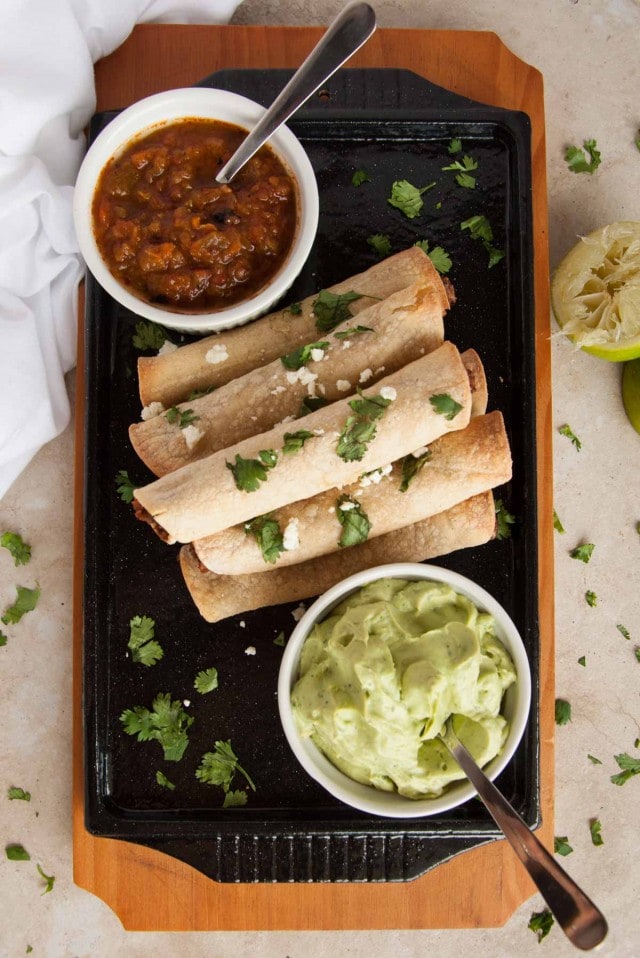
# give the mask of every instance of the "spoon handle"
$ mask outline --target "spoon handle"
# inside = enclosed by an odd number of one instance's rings
[[[503,795],[484,773],[448,725],[441,738],[477,791],[479,796],[513,848],[567,936],[576,947],[582,950],[589,950],[599,944],[606,936],[608,928],[606,920],[600,911],[550,854]]]
[[[217,183],[229,183],[240,169],[290,116],[348,59],[364,44],[376,28],[375,12],[369,4],[362,2],[352,2],[344,8],[251,132],[216,176]]]

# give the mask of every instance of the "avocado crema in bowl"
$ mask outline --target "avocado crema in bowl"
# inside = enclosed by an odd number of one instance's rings
[[[507,614],[492,597],[470,580],[444,569],[426,565],[400,564],[362,572],[328,591],[301,619],[285,651],[279,688],[279,705],[285,733],[298,760],[316,780],[341,800],[363,810],[394,817],[430,815],[451,808],[476,794],[473,788],[438,736],[449,719],[458,738],[493,779],[514,753],[525,726],[530,702],[530,674],[522,641]]]

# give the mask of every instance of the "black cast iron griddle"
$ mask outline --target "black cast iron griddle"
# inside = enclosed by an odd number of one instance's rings
[[[117,305],[89,275],[86,299],[86,394],[84,676],[86,826],[91,833],[148,845],[185,861],[216,880],[226,882],[401,881],[411,879],[458,853],[496,838],[501,834],[478,799],[438,817],[397,821],[359,813],[335,800],[309,778],[291,754],[279,722],[275,692],[282,650],[273,638],[293,631],[292,604],[255,611],[210,626],[201,619],[189,597],[177,563],[177,548],[164,545],[115,494],[115,474],[124,468],[138,485],[153,479],[130,447],[126,429],[140,414],[133,335],[136,317]],[[389,234],[394,252],[425,238],[449,252],[458,301],[446,318],[446,335],[462,350],[473,346],[486,364],[491,408],[502,410],[515,460],[513,480],[497,494],[517,518],[512,537],[436,560],[478,582],[504,605],[524,637],[533,673],[533,704],[529,725],[516,755],[498,784],[529,825],[539,824],[538,633],[534,325],[532,282],[530,128],[527,116],[464,99],[403,70],[344,70],[289,125],[305,146],[318,179],[321,206],[318,236],[309,260],[286,300],[293,302],[370,266],[377,256],[365,240],[374,233]],[[159,691],[190,702],[190,743],[180,763],[165,762],[158,742],[141,743],[124,733],[118,718],[124,709],[150,704]],[[194,775],[203,754],[227,738],[258,787],[245,807],[222,809],[223,791],[199,782]],[[268,105],[283,86],[290,71],[220,71],[200,84],[234,90]],[[127,653],[130,618],[144,614],[153,617],[165,658],[151,669],[132,662]],[[424,194],[423,213],[412,221],[387,204],[392,182],[401,178],[421,187],[436,179],[438,186]],[[459,225],[478,213],[487,216],[506,259],[488,270],[488,252]],[[452,160],[446,148],[453,137],[478,161],[476,189],[458,187],[454,173],[441,171]],[[192,687],[196,673],[211,666],[218,667],[219,689],[203,697]],[[357,189],[350,180],[357,169],[366,169],[372,180]],[[177,785],[172,792],[155,783],[158,769]],[[95,116],[91,135],[96,135],[114,114]],[[172,333],[175,343],[188,340]]]

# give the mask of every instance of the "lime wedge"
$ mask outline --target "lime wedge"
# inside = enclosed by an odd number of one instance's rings
[[[634,429],[640,434],[640,359],[636,359],[624,364],[622,376],[622,399],[626,414]]]
[[[640,222],[617,222],[597,230],[582,238],[560,263],[552,279],[551,290],[552,307],[557,323],[577,346],[594,355],[612,361],[628,361],[640,356]]]

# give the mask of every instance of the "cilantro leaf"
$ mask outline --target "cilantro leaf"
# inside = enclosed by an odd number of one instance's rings
[[[336,502],[336,514],[342,528],[341,534],[338,543],[339,547],[348,547],[359,544],[367,540],[372,525],[357,499],[345,494],[340,496]]]
[[[308,439],[313,438],[314,434],[307,430],[298,430],[295,432],[288,432],[284,434],[283,454],[290,454],[298,451],[303,448],[304,444]]]
[[[634,653],[637,661],[640,662],[640,646],[636,646],[634,650]]]
[[[411,482],[424,466],[431,459],[431,453],[428,449],[418,456],[411,454],[404,457],[402,461],[402,478],[400,486],[400,492],[406,492]]]
[[[600,846],[604,844],[604,841],[601,835],[601,822],[597,819],[592,819],[590,823],[590,830],[592,842],[594,846]]]
[[[151,617],[145,615],[141,616],[135,616],[129,621],[130,633],[128,647],[132,652],[132,661],[147,666],[151,666],[157,663],[163,656],[163,650],[158,642],[154,640],[155,622]]]
[[[41,894],[43,895],[52,891],[55,881],[55,876],[48,876],[41,867],[40,864],[37,864],[37,869],[42,878],[45,880],[46,886]]]
[[[208,752],[203,755],[200,765],[196,771],[196,777],[205,784],[220,785],[227,793],[237,771],[240,772],[244,777],[254,792],[256,790],[255,785],[247,772],[239,763],[238,758],[231,746],[230,740],[226,741],[216,741],[214,745],[215,752]]]
[[[560,726],[567,724],[571,719],[571,706],[569,702],[565,700],[557,698],[555,701],[555,723]]]
[[[334,332],[334,337],[337,339],[342,340],[361,334],[368,331],[374,331],[371,327],[367,327],[362,325],[357,325],[357,326]]]
[[[640,152],[640,129],[634,141],[636,147]]]
[[[586,564],[589,562],[595,547],[594,543],[585,543],[576,547],[569,553],[571,558],[581,561]]]
[[[278,522],[269,515],[262,515],[244,523],[244,530],[247,535],[252,535],[256,540],[260,548],[264,561],[273,564],[284,549],[283,535]]]
[[[273,641],[273,644],[280,647],[285,647],[285,636],[283,631],[280,631]]]
[[[630,640],[631,636],[628,630],[625,626],[621,624],[617,624],[616,627],[617,629],[626,640]]]
[[[146,643],[142,646],[132,651],[132,661],[149,667],[154,665],[163,658],[164,653],[162,648],[158,642],[154,640]]]
[[[40,589],[37,587],[33,589],[29,589],[21,586],[17,586],[17,598],[14,604],[6,609],[0,620],[6,625],[18,623],[25,613],[35,610],[40,595]]]
[[[13,843],[5,846],[5,852],[7,860],[16,861],[27,861],[31,860],[31,856],[21,844]]]
[[[313,343],[307,344],[281,357],[281,362],[286,369],[296,371],[306,365],[312,358],[311,354],[313,350],[321,350],[324,352],[330,345],[328,341],[321,341]]]
[[[597,143],[595,139],[583,140],[583,149],[570,144],[566,149],[565,154],[565,159],[570,170],[575,173],[586,173],[593,174],[599,166],[601,162],[601,155],[597,148]],[[589,156],[588,160],[584,150]]]
[[[6,646],[7,642],[7,637],[0,629],[0,647]]]
[[[167,410],[165,417],[170,424],[177,424],[181,430],[182,429],[195,422],[200,420],[200,417],[194,413],[193,409],[181,410],[174,406]]]
[[[130,735],[138,735],[138,741],[157,741],[162,745],[165,761],[180,761],[188,745],[187,729],[193,724],[194,719],[185,712],[180,701],[172,701],[170,693],[158,693],[153,700],[151,711],[141,706],[126,710],[119,716],[125,732]]]
[[[321,332],[329,332],[345,320],[351,318],[350,303],[361,299],[363,295],[353,291],[337,294],[322,289],[312,304],[312,310],[316,319],[315,326]]]
[[[579,657],[577,661],[581,666],[586,667],[586,658],[583,654],[583,656]]]
[[[195,689],[202,694],[206,694],[214,690],[218,687],[218,673],[216,667],[211,667],[206,670],[203,670],[198,673],[195,679],[194,684]]]
[[[170,790],[175,790],[175,784],[171,782],[161,770],[156,770],[156,780],[157,784]]]
[[[245,806],[248,798],[246,790],[243,789],[239,790],[230,790],[226,792],[222,806],[223,808]]]
[[[469,229],[472,239],[481,241],[485,249],[489,254],[488,268],[491,268],[504,258],[504,252],[493,246],[493,231],[487,218],[483,215],[476,215],[461,223],[461,230]]]
[[[422,194],[437,185],[435,181],[422,188],[417,188],[406,180],[398,180],[392,184],[391,196],[387,200],[388,204],[400,210],[407,218],[412,219],[418,216],[423,206]]]
[[[537,935],[538,944],[548,935],[555,920],[549,908],[537,913],[532,913],[530,920],[527,927]]]
[[[349,405],[356,415],[348,417],[338,439],[336,450],[338,455],[345,461],[359,461],[364,457],[367,446],[374,438],[377,430],[376,421],[383,416],[386,408],[391,401],[379,395],[364,397],[359,390],[360,399],[350,400]]]
[[[441,168],[444,171],[459,171],[455,178],[457,183],[461,186],[466,188],[475,189],[476,178],[470,175],[470,171],[476,170],[478,165],[472,157],[465,155],[461,161],[458,160],[449,165]]]
[[[23,541],[19,534],[7,531],[0,538],[0,546],[7,549],[14,559],[15,566],[23,565],[28,563],[31,557],[31,547]]]
[[[566,532],[554,508],[553,513],[553,524],[554,528],[558,533],[563,534]]]
[[[142,320],[136,323],[135,332],[132,338],[132,342],[134,347],[141,350],[152,349],[160,349],[168,337],[164,329],[160,326],[150,321]]]
[[[587,756],[589,760],[590,760],[592,764],[601,765],[602,765],[602,761],[590,754],[587,755]]]
[[[429,401],[435,412],[443,416],[448,421],[452,421],[464,407],[452,398],[448,393],[443,394],[435,394],[431,396]]]
[[[8,788],[8,796],[9,800],[21,800],[29,802],[31,800],[31,796],[30,792],[26,791],[20,787],[13,786]]]
[[[506,508],[502,500],[498,498],[495,502],[496,524],[497,522],[496,539],[503,540],[511,537],[511,526],[515,524],[515,517]]]
[[[258,459],[245,459],[236,453],[234,464],[226,462],[227,468],[232,472],[236,486],[240,491],[251,492],[256,491],[259,487],[260,483],[266,481],[268,477],[268,470],[274,467],[277,462],[277,454],[272,450],[260,450]]]
[[[448,273],[452,266],[452,261],[449,255],[441,246],[437,246],[429,252],[429,243],[426,239],[417,241],[414,245],[418,247],[429,256],[433,265],[440,274],[444,274]]]
[[[201,398],[205,396],[210,394],[215,391],[217,387],[215,385],[211,385],[203,389],[198,389],[191,391],[187,398],[187,401],[193,401]]]
[[[582,446],[581,440],[574,434],[571,428],[568,424],[561,426],[558,430],[560,434],[569,438],[571,442],[575,447],[577,451],[580,451]]]
[[[307,396],[303,401],[298,412],[297,418],[301,418],[327,405],[329,401],[324,398],[319,396],[315,397]]]
[[[389,256],[391,252],[391,244],[390,237],[386,234],[377,233],[367,237],[366,243],[377,253],[377,255],[381,258]]]
[[[622,771],[612,776],[610,780],[614,784],[620,786],[624,785],[630,778],[640,774],[640,759],[636,759],[624,752],[613,757]]]
[[[462,150],[462,144],[461,139],[457,138],[452,138],[447,148],[449,154],[454,155]]]
[[[134,496],[135,484],[131,481],[126,470],[121,470],[116,474],[115,481],[117,485],[116,491],[121,500],[127,503],[132,503]]]
[[[357,187],[361,186],[364,182],[371,182],[371,178],[367,172],[363,168],[355,171],[352,177],[351,181],[353,186]]]
[[[285,310],[285,312],[289,312],[293,315],[302,315],[302,306],[300,302],[296,302],[289,305]]]
[[[585,599],[587,603],[590,607],[595,607],[597,604],[597,595],[593,591],[589,590],[585,593]]]
[[[554,851],[555,853],[565,857],[572,853],[574,849],[569,843],[567,836],[556,836],[554,839]]]

